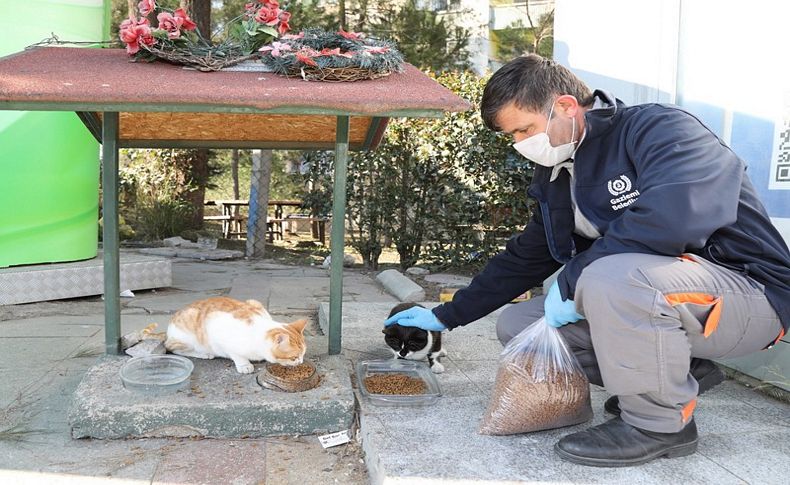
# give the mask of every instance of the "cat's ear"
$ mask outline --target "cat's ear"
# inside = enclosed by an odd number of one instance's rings
[[[298,320],[288,324],[290,327],[300,333],[303,333],[305,327],[307,323],[307,319],[300,319]]]
[[[290,339],[287,333],[283,332],[278,332],[274,338],[274,340],[275,344],[279,346],[283,344],[287,343],[291,340]]]

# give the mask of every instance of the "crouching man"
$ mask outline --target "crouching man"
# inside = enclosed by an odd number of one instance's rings
[[[663,456],[685,456],[696,451],[698,436],[693,414],[699,394],[722,381],[723,375],[709,359],[736,357],[768,348],[782,337],[790,323],[790,255],[786,244],[771,222],[746,173],[744,162],[697,118],[677,107],[659,104],[627,106],[605,91],[592,91],[566,68],[534,54],[515,59],[498,70],[487,83],[481,105],[482,118],[488,127],[512,136],[515,149],[536,166],[528,194],[536,200],[538,208],[522,233],[510,240],[503,252],[494,257],[466,289],[457,292],[452,301],[431,309],[411,308],[385,321],[435,330],[451,329],[481,318],[564,267],[545,296],[509,307],[499,318],[496,330],[503,344],[540,317],[561,330],[591,380],[613,394],[604,409],[618,416],[602,424],[562,438],[554,448],[562,459],[593,466],[632,466]]]

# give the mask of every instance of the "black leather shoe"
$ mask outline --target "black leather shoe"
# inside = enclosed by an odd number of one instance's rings
[[[656,433],[634,427],[623,421],[619,416],[600,425],[564,437],[555,444],[555,451],[564,460],[583,465],[605,467],[622,467],[639,465],[660,457],[675,458],[692,454],[697,450],[698,437],[696,425],[693,419],[678,433]]]
[[[711,360],[691,358],[690,373],[698,382],[699,388],[698,395],[700,395],[724,381],[725,375]],[[612,396],[605,401],[604,406],[605,411],[615,415],[620,415],[619,398],[616,396]]]

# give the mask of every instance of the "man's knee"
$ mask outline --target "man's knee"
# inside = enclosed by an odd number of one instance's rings
[[[496,327],[497,337],[504,346],[514,337],[525,328],[542,316],[543,309],[542,298],[535,299],[509,306],[503,310],[496,323]]]
[[[624,253],[604,257],[594,261],[583,270],[577,282],[574,300],[581,303],[584,298],[598,299],[602,297],[609,297],[622,292],[622,287],[636,285],[641,286],[649,283],[640,268],[660,260],[665,260],[667,257],[635,253]]]

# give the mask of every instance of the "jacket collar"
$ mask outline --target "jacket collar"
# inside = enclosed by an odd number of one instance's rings
[[[615,97],[612,93],[602,90],[595,90],[593,94],[594,100],[593,108],[585,113],[585,133],[584,138],[589,139],[597,137],[601,135],[610,128],[614,121],[615,117],[621,109],[625,107],[624,103]]]

